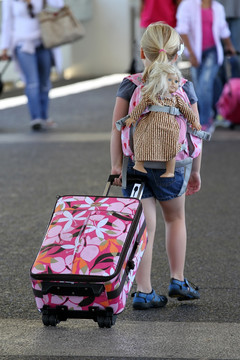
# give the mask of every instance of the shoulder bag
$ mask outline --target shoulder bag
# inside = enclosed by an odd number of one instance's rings
[[[71,43],[75,41],[80,40],[85,34],[85,30],[81,22],[76,19],[72,13],[69,7],[66,5],[56,12],[51,11],[47,10],[46,1],[44,1],[44,6],[42,11],[38,15],[40,26],[43,44],[45,48],[52,48]]]

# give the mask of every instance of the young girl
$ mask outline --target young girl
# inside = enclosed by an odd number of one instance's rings
[[[177,67],[171,64],[157,64],[155,68],[150,72],[148,80],[142,89],[142,98],[139,104],[135,107],[126,121],[126,125],[130,126],[135,124],[143,113],[146,108],[150,110],[141,119],[138,123],[134,132],[133,139],[135,163],[134,169],[144,173],[148,173],[144,167],[144,161],[166,161],[166,171],[160,177],[174,177],[176,157],[181,148],[179,141],[179,136],[180,130],[179,125],[173,112],[179,110],[193,127],[193,129],[200,130],[201,128],[196,115],[176,92],[180,84],[181,74]]]
[[[153,169],[147,169],[145,188],[143,193],[142,202],[147,225],[148,235],[148,243],[142,260],[139,267],[136,275],[137,291],[134,296],[133,305],[134,309],[147,309],[153,307],[161,307],[166,305],[167,299],[165,296],[156,294],[151,285],[151,271],[153,246],[156,227],[156,201],[160,203],[162,210],[165,223],[166,233],[166,248],[169,261],[171,281],[169,287],[169,296],[176,297],[180,300],[192,300],[197,299],[201,296],[195,288],[189,285],[188,281],[184,277],[184,270],[186,247],[185,202],[185,194],[178,197],[183,181],[183,168],[176,168],[174,178],[164,178],[160,177],[165,170]],[[155,23],[149,25],[141,40],[141,57],[144,61],[145,65],[145,70],[143,74],[144,79],[148,79],[150,73],[156,62],[168,63],[172,63],[176,61],[182,49],[182,42],[178,33],[171,27],[163,23]],[[120,133],[116,127],[116,121],[120,119],[128,114],[130,100],[136,86],[126,78],[120,86],[117,95],[116,102],[113,114],[113,119],[111,143],[111,154],[112,174],[121,174],[123,156],[122,151]],[[200,190],[201,183],[200,176],[200,167],[201,157],[194,159],[191,175],[189,180],[187,193],[192,194]],[[197,99],[191,83],[188,82],[184,85],[184,89],[188,95],[193,110],[198,116],[197,105]],[[133,164],[130,160],[128,168],[128,173],[138,173],[133,168]],[[130,196],[132,186],[128,186],[123,195]],[[121,186],[121,175],[119,179],[115,180],[115,185]],[[159,51],[163,49],[166,51]]]

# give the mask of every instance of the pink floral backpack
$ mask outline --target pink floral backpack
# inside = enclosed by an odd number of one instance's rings
[[[185,182],[184,186],[179,194],[179,197],[185,191],[189,178],[191,172],[192,160],[201,154],[202,147],[202,140],[210,140],[211,135],[206,132],[193,130],[182,115],[175,116],[180,128],[179,143],[182,145],[180,150],[176,157],[176,167],[185,167]],[[128,115],[125,117],[117,121],[116,125],[118,130],[121,130],[121,136],[122,148],[124,156],[122,176],[123,178],[123,187],[126,187],[126,175],[128,159],[129,157],[134,161],[133,144],[133,133],[135,127],[131,126],[130,128],[125,126],[125,121]],[[134,91],[129,104],[129,115],[134,107],[140,102],[141,96],[141,90],[143,86],[142,73],[138,73],[125,77],[136,85],[136,89]],[[188,81],[182,77],[180,86],[176,93],[178,95],[187,103],[190,104],[188,97],[183,89],[183,85]],[[149,161],[147,167],[160,168],[164,168],[165,164],[153,162],[150,165]],[[150,110],[146,109],[138,121],[140,121],[144,114]]]

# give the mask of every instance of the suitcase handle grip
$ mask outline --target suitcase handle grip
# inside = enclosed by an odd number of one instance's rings
[[[127,183],[130,184],[135,184],[133,188],[133,190],[130,197],[132,197],[136,198],[140,200],[142,196],[143,191],[145,184],[145,180],[144,176],[138,175],[139,176],[132,175],[128,175],[127,178]],[[113,183],[116,178],[119,178],[120,175],[109,175],[107,182],[107,183],[103,192],[103,196],[107,196]]]
[[[103,196],[107,196],[109,193],[111,187],[113,183],[116,178],[119,178],[120,175],[109,175],[105,188],[103,192]]]
[[[109,175],[107,183],[108,182],[112,183],[110,184],[112,185],[115,179],[118,178],[119,178],[120,175]]]
[[[145,182],[146,178],[146,176],[142,175],[127,175],[127,183],[140,183]],[[112,185],[114,181],[117,177],[118,179],[120,175],[109,175],[107,183],[108,182],[110,182]]]

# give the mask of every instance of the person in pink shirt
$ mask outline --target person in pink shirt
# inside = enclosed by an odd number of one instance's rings
[[[154,22],[161,21],[166,23],[174,28],[176,27],[176,16],[177,6],[180,2],[182,0],[141,0],[140,19],[140,27],[145,30],[149,24],[153,23]]]
[[[223,41],[225,49],[232,54],[235,54],[235,50],[230,39],[230,31],[226,20],[224,7],[218,2],[214,0],[183,0],[180,4],[177,10],[177,24],[176,29],[181,36],[187,49],[186,53],[192,65],[191,70],[192,79],[197,93],[200,117],[203,130],[212,131],[213,102],[214,84],[216,76],[224,58],[222,42]]]
[[[135,59],[133,60],[134,64],[133,68],[131,73],[144,71],[144,66],[140,58],[140,39],[148,26],[149,25],[156,22],[161,21],[169,25],[174,28],[176,27],[176,15],[177,7],[182,0],[141,0],[140,9],[140,37],[137,43],[137,47],[135,56],[134,54]]]

